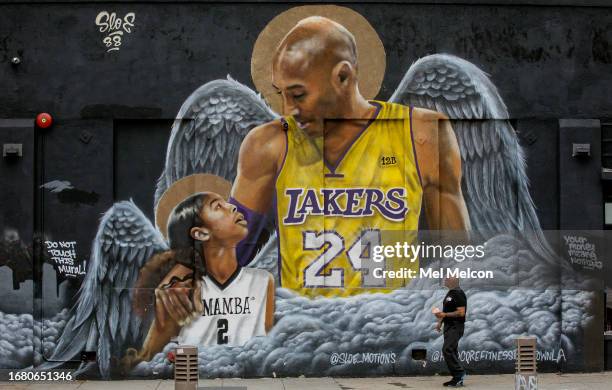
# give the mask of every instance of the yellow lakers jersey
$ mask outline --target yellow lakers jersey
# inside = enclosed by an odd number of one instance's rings
[[[393,103],[372,101],[378,107],[374,116],[334,164],[327,163],[323,153],[323,137],[313,138],[306,135],[291,117],[283,118],[287,144],[285,160],[276,180],[276,211],[280,256],[280,285],[308,296],[345,296],[368,292],[386,292],[406,284],[406,279],[380,278],[381,270],[398,270],[403,267],[418,271],[418,262],[409,262],[404,259],[392,258],[377,262],[372,259],[373,245],[393,245],[397,242],[414,240],[421,208],[422,190],[413,141],[411,125],[411,108]]]

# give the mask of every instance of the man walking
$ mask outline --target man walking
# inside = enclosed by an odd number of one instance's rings
[[[444,279],[444,284],[449,290],[443,301],[443,311],[434,310],[434,313],[438,319],[436,330],[439,332],[443,323],[444,336],[443,353],[447,366],[453,378],[449,381],[444,383],[443,386],[448,387],[456,387],[463,386],[465,371],[459,362],[458,351],[458,343],[464,332],[464,327],[467,305],[467,299],[464,291],[460,288],[458,279],[453,277],[449,277]]]

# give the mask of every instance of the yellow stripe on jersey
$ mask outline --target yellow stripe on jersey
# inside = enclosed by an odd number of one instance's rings
[[[276,181],[276,207],[281,263],[280,276],[281,286],[308,296],[345,296],[368,292],[387,292],[406,284],[407,279],[383,279],[374,277],[374,268],[393,270],[408,268],[418,271],[418,263],[394,258],[377,263],[369,259],[372,245],[393,245],[397,242],[415,242],[421,206],[422,191],[411,131],[411,108],[397,104],[373,101],[378,108],[374,116],[335,165],[327,164],[323,156],[323,137],[310,138],[300,129],[292,117],[286,117],[287,150],[284,163]]]

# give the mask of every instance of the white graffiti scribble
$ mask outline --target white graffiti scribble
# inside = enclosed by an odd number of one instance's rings
[[[569,259],[572,264],[580,265],[587,269],[593,269],[602,270],[603,268],[603,262],[598,258],[596,244],[592,242],[586,237],[579,235],[564,235],[563,237]]]
[[[49,257],[52,263],[60,275],[73,278],[84,275],[86,274],[87,260],[77,265],[77,260],[76,241],[45,241],[45,246]]]
[[[106,47],[108,52],[119,50],[123,42],[124,34],[131,34],[135,21],[135,12],[128,12],[123,18],[118,17],[115,12],[110,13],[107,11],[100,11],[95,18],[95,24],[99,27],[99,31],[106,34],[102,41]]]
[[[532,375],[515,374],[515,390],[538,390],[538,385],[537,376]]]

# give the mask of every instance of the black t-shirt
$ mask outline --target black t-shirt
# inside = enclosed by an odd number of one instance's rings
[[[458,307],[466,307],[466,316],[467,314],[467,299],[465,294],[461,288],[458,287],[453,289],[449,290],[443,301],[443,312],[447,313],[456,311]],[[445,325],[459,324],[463,324],[465,321],[465,317],[445,317],[443,320]]]

